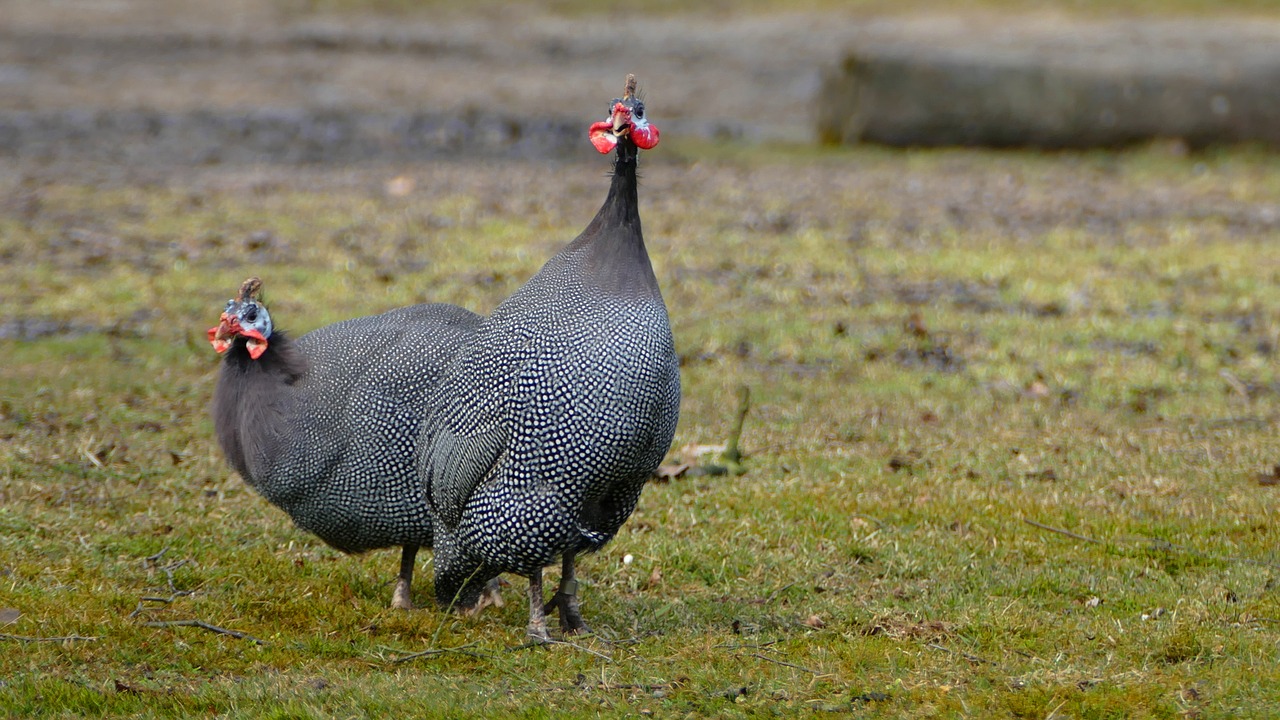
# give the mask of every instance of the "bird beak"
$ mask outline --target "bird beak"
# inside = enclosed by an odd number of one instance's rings
[[[615,137],[621,138],[627,135],[631,131],[630,113],[622,103],[618,103],[615,108],[612,118],[612,131]]]
[[[616,147],[619,138],[624,137],[632,130],[631,114],[627,107],[620,102],[615,104],[613,112],[610,118],[604,121],[591,124],[589,136],[594,147],[601,153],[608,153]]]
[[[659,143],[659,133],[657,127],[644,120],[638,122],[633,116],[633,110],[620,100],[614,104],[610,117],[603,121],[594,123],[589,128],[589,137],[594,147],[601,153],[608,153],[616,147],[620,139],[629,136],[639,149],[650,150]]]
[[[222,354],[230,348],[233,339],[239,328],[238,320],[224,312],[221,316],[218,326],[211,328],[207,331],[208,338],[217,353]]]
[[[216,352],[221,354],[229,350],[236,335],[247,337],[247,350],[251,358],[255,360],[259,359],[268,347],[268,341],[258,330],[242,328],[237,317],[224,312],[221,317],[219,325],[207,331],[208,338]]]

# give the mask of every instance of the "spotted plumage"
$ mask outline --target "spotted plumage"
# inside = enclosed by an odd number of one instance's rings
[[[210,339],[224,356],[212,409],[217,435],[228,461],[256,491],[284,511],[302,528],[343,552],[354,553],[385,547],[402,546],[401,570],[392,605],[410,608],[409,589],[417,548],[433,545],[432,516],[418,479],[414,460],[427,398],[444,368],[461,346],[471,339],[482,318],[458,307],[441,304],[419,305],[340,322],[293,339],[273,328],[269,312],[256,297],[260,285],[252,278],[228,305],[218,328],[210,329]]]
[[[544,567],[562,558],[564,572],[560,588],[546,609],[558,609],[566,633],[586,630],[577,608],[574,555],[597,550],[610,541],[634,509],[644,485],[670,446],[678,416],[680,381],[669,320],[642,237],[636,184],[637,140],[651,148],[657,141],[657,128],[643,124],[644,136],[631,137],[643,112],[630,80],[627,95],[610,106],[614,121],[593,125],[592,141],[604,152],[616,147],[615,166],[607,199],[587,228],[479,326],[473,342],[455,357],[432,397],[423,435],[420,468],[436,520],[435,587],[438,602],[471,607],[487,580],[504,571],[530,577],[530,636],[547,638],[540,577]]]

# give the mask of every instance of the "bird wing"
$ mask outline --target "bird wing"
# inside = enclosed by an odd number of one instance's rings
[[[482,480],[489,475],[506,451],[508,437],[506,431],[499,426],[464,434],[455,432],[451,427],[436,427],[426,447],[420,467],[435,518],[446,526],[455,527],[459,524],[464,506]]]

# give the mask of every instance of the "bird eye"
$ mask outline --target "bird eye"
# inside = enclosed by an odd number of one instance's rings
[[[633,114],[636,119],[643,119],[644,115],[644,108],[642,103],[636,103],[633,110]]]
[[[256,305],[249,305],[243,312],[243,319],[251,323],[257,321],[258,309]]]

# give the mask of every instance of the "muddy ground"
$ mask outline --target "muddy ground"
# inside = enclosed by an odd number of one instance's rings
[[[1102,156],[1022,166],[1009,158],[992,163],[969,154],[921,167],[875,154],[852,162],[786,162],[761,172],[683,154],[674,146],[684,138],[805,141],[814,140],[813,109],[822,74],[852,44],[882,47],[905,41],[945,44],[979,31],[1040,31],[1067,22],[1054,13],[1008,19],[979,13],[875,16],[831,12],[684,15],[671,17],[440,12],[399,15],[317,12],[296,3],[209,3],[160,0],[5,0],[0,22],[0,211],[22,217],[39,213],[39,182],[152,183],[259,191],[339,185],[395,194],[394,178],[408,178],[418,199],[467,191],[568,214],[592,204],[579,197],[597,177],[557,166],[560,161],[599,163],[584,134],[627,72],[636,72],[667,145],[650,159],[645,181],[668,189],[677,203],[698,194],[753,231],[778,234],[816,228],[854,228],[852,242],[866,228],[888,228],[895,237],[968,229],[1027,238],[1050,227],[1081,227],[1101,237],[1115,236],[1136,221],[1169,218],[1214,219],[1247,231],[1272,231],[1280,222],[1280,208],[1256,196],[1230,192],[1218,183],[1197,187],[1147,178],[1140,193]],[[1187,149],[1175,141],[1156,149],[1180,157]],[[91,218],[77,218],[71,224],[95,227]]]
[[[816,138],[815,113],[823,76],[855,47],[873,53],[977,47],[995,59],[1029,41],[1052,51],[1060,45],[1132,45],[1139,61],[1144,45],[1183,45],[1186,34],[1204,34],[1204,48],[1245,46],[1268,52],[1280,24],[1255,18],[1161,22],[1129,18],[1081,20],[1050,11],[1012,16],[968,8],[962,13],[871,14],[855,8],[791,13],[709,10],[696,14],[550,14],[546,11],[496,12],[486,5],[463,11],[449,6],[406,13],[352,12],[358,3],[249,2],[203,3],[186,0],[4,0],[0,13],[0,169],[27,172],[85,162],[118,166],[180,169],[244,163],[343,164],[484,156],[533,159],[587,157],[591,151],[580,142],[584,120],[599,114],[627,71],[639,74],[654,116],[669,137],[768,139],[807,142]]]
[[[678,18],[555,17],[532,15],[389,16],[310,13],[271,3],[217,4],[217,12],[199,4],[143,0],[43,3],[14,0],[0,18],[0,159],[38,165],[74,159],[139,165],[209,165],[240,162],[347,163],[381,159],[414,160],[479,153],[524,157],[556,157],[578,147],[584,121],[604,112],[604,102],[619,91],[624,73],[636,72],[664,132],[682,135],[804,139],[812,136],[810,107],[821,67],[835,58],[851,30],[814,15]]]

